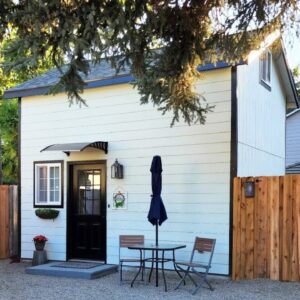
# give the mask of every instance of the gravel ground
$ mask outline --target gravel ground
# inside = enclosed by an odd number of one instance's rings
[[[258,280],[234,282],[225,277],[210,277],[212,283],[215,288],[213,292],[205,288],[201,289],[194,297],[190,293],[194,286],[188,282],[186,286],[178,290],[174,290],[178,279],[173,272],[167,273],[167,278],[169,290],[167,293],[163,291],[163,286],[156,288],[153,284],[145,285],[139,282],[132,288],[128,284],[118,285],[118,277],[116,273],[99,279],[91,280],[60,278],[48,276],[41,276],[25,274],[24,270],[29,264],[25,262],[10,264],[8,260],[0,260],[0,299],[10,300],[13,299],[20,299],[25,300],[29,299],[66,300],[70,299],[74,300],[85,299],[83,300],[98,299],[137,299],[141,300],[146,299],[234,299],[252,300],[261,299],[267,300],[286,299],[300,299],[300,283],[286,283],[267,280]],[[126,272],[131,277],[133,273]]]

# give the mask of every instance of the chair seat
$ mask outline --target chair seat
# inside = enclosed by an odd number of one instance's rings
[[[176,265],[180,265],[194,268],[208,268],[208,266],[204,264],[194,262],[182,261],[176,261],[176,263],[175,261]]]

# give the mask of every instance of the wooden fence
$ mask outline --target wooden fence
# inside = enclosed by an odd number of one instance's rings
[[[18,254],[18,207],[17,186],[0,185],[0,258],[7,258]]]
[[[291,281],[300,281],[300,175],[285,175],[287,176],[273,177],[239,178],[234,179],[233,227],[233,243],[232,276],[234,280],[242,279],[269,278],[276,280]],[[252,198],[245,198],[244,188],[246,181],[255,181],[255,196]]]

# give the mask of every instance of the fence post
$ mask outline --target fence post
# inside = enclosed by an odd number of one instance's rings
[[[7,258],[9,255],[9,207],[8,190],[8,186],[2,185],[0,185],[0,258]]]

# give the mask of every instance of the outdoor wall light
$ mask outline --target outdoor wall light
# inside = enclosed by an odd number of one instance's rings
[[[111,178],[116,179],[122,179],[123,177],[123,165],[120,164],[117,159],[116,159],[114,164],[111,167]]]
[[[245,197],[248,198],[253,198],[255,195],[255,182],[253,181],[246,181],[244,187]]]

